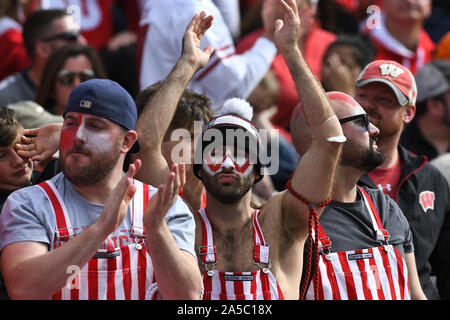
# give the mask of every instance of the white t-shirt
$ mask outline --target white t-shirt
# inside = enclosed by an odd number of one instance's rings
[[[213,25],[204,35],[201,42],[201,49],[209,45],[216,49],[208,64],[193,77],[188,86],[191,90],[205,95],[211,99],[211,106],[214,111],[222,105],[225,100],[233,97],[246,98],[260,82],[269,69],[277,51],[275,46],[268,38],[260,37],[251,49],[242,54],[236,54],[232,36],[220,12],[211,0],[148,0],[141,16],[140,26],[142,46],[140,65],[140,86],[142,90],[158,81],[165,79],[172,69],[182,53],[182,39],[188,24],[194,15],[204,10],[206,14],[214,16]]]
[[[50,249],[54,247],[54,238],[57,227],[56,219],[49,201],[42,190],[37,186],[29,186],[14,192],[9,196],[0,215],[0,250],[12,243],[26,241],[48,243]],[[50,180],[59,192],[66,207],[75,234],[80,233],[96,221],[103,211],[103,206],[90,203],[75,189],[62,172]],[[195,257],[195,223],[192,212],[179,196],[174,204],[167,213],[165,220],[179,248],[189,252]],[[119,227],[109,235],[100,249],[110,249],[134,243],[134,239],[131,234],[132,222],[131,210],[129,206],[127,216]],[[149,195],[151,196],[156,193],[157,189],[149,185]]]

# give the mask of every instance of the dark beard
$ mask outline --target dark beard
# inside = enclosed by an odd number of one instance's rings
[[[372,137],[370,140],[370,147],[362,149],[362,147],[350,144],[344,146],[343,154],[341,160],[341,165],[346,166],[353,167],[358,169],[366,173],[371,171],[385,162],[385,154],[382,152],[374,149],[373,145],[375,141]]]
[[[371,149],[367,150],[367,151],[362,160],[361,163],[360,169],[364,171],[365,172],[369,172],[376,168],[385,162],[385,154],[382,152],[371,148]]]
[[[120,144],[116,144],[108,154],[102,154],[94,156],[89,152],[89,156],[92,160],[90,165],[82,166],[66,166],[65,157],[60,156],[59,163],[61,168],[66,178],[74,185],[80,187],[92,185],[104,179],[112,170],[117,163],[120,156]],[[77,152],[82,150],[73,150]]]
[[[251,174],[248,178],[240,179],[240,181],[233,181],[233,183],[228,184],[225,186],[220,185],[217,178],[217,174],[212,177],[203,171],[202,174],[202,180],[206,190],[210,193],[213,197],[221,202],[229,204],[235,203],[242,199],[252,187],[254,182],[254,174]]]

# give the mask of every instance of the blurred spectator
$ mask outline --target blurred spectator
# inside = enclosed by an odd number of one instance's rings
[[[250,94],[266,73],[276,53],[276,48],[271,40],[273,33],[274,21],[270,6],[274,0],[269,0],[263,12],[266,31],[256,42],[254,46],[244,54],[237,54],[234,47],[232,35],[221,13],[211,0],[198,1],[194,0],[174,0],[170,1],[160,0],[147,0],[145,9],[141,18],[141,31],[139,37],[138,51],[140,64],[140,88],[142,89],[166,77],[180,56],[182,47],[181,41],[187,25],[193,15],[202,11],[214,16],[213,24],[203,37],[201,41],[201,47],[212,46],[215,50],[207,66],[195,75],[188,85],[189,89],[207,96],[211,101],[211,107],[214,112],[227,99],[233,97],[245,98]]]
[[[38,87],[35,101],[40,105],[53,114],[62,115],[67,104],[70,93],[74,87],[83,82],[93,78],[107,78],[101,61],[97,53],[92,47],[78,44],[69,44],[54,51],[50,57],[45,67],[44,72],[45,76]]]
[[[142,0],[91,0],[87,1],[71,0],[46,0],[41,2],[40,7],[44,9],[63,9],[68,11],[75,19],[79,18],[82,35],[87,39],[87,43],[99,52],[109,78],[119,83],[135,98],[138,92],[136,56],[138,26]],[[124,64],[128,68],[121,68]]]
[[[26,20],[23,27],[23,37],[26,50],[31,62],[30,67],[3,80],[0,84],[0,104],[5,105],[16,102],[26,100],[34,100],[36,89],[40,82],[42,77],[44,68],[48,58],[54,50],[70,42],[76,42],[85,43],[85,39],[79,35],[79,28],[71,17],[64,10],[42,10],[32,13]]]
[[[450,185],[450,153],[448,152],[447,152],[440,155],[434,159],[430,161],[430,163],[439,169],[446,179],[449,185]]]
[[[22,27],[19,21],[18,13],[19,11],[20,0],[2,0],[0,3],[0,48],[3,48],[0,51],[0,81],[6,77],[22,70],[30,64],[30,62],[23,44],[22,31]]]
[[[450,29],[450,2],[447,0],[432,0],[432,9],[431,16],[426,20],[425,25],[425,29],[435,43],[438,43],[442,38]]]
[[[370,16],[362,26],[363,31],[369,35],[376,45],[377,49],[376,60],[394,60],[406,67],[414,74],[418,69],[431,60],[433,51],[435,46],[423,28],[424,22],[431,12],[431,0],[382,0],[382,13],[378,22]],[[376,23],[370,23],[375,21]]]
[[[438,44],[436,50],[434,58],[437,59],[445,59],[450,60],[450,30],[441,40]]]
[[[409,222],[413,236],[415,258],[421,286],[428,299],[439,299],[438,291],[430,276],[432,269],[438,268],[442,272],[438,277],[439,281],[447,287],[450,282],[450,261],[448,257],[448,244],[450,216],[450,192],[445,178],[432,166],[427,163],[426,157],[412,154],[399,142],[404,126],[412,121],[415,115],[416,107],[417,87],[414,77],[409,70],[395,61],[377,60],[365,67],[356,83],[356,92],[355,99],[365,110],[369,116],[370,122],[380,130],[376,142],[377,150],[385,155],[385,161],[362,177],[358,183],[373,189],[377,188],[390,197],[396,202]],[[441,292],[444,296],[448,296],[448,288],[447,293]],[[431,262],[432,255],[435,260]]]
[[[330,45],[325,53],[322,70],[322,85],[326,91],[338,91],[346,93],[351,96],[354,96],[355,90],[355,82],[362,69],[374,59],[375,55],[375,47],[371,41],[366,35],[362,34],[347,35],[339,35],[337,40]]]
[[[360,28],[359,27],[360,23],[367,15],[369,6],[380,3],[380,0],[331,0],[325,1],[323,0],[318,2],[318,18],[320,21],[323,29],[338,34],[350,34],[358,33]]]
[[[413,121],[405,128],[400,141],[405,148],[419,155],[425,155],[430,160],[445,152],[450,152],[450,61],[444,60],[434,60],[423,67],[416,73],[416,81],[418,89],[418,95],[416,109],[416,115]]]
[[[302,51],[306,61],[314,75],[320,80],[323,56],[329,44],[336,40],[336,35],[321,29],[316,23],[315,14],[316,16],[317,6],[314,1],[306,0],[297,0],[301,22],[301,28],[299,41],[299,45]],[[292,112],[299,100],[296,88],[282,55],[278,53],[275,58],[271,67],[277,77],[281,90],[279,97],[276,103],[278,110],[271,121],[278,126],[289,130],[290,117]],[[245,54],[263,32],[260,28],[245,37],[237,44],[237,51]],[[273,11],[274,18],[281,18],[279,12]]]

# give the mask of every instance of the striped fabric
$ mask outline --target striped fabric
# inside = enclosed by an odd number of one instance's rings
[[[115,248],[110,239],[106,239],[107,249],[99,249],[94,257],[90,259],[86,265],[82,267],[80,273],[70,284],[65,286],[53,295],[53,300],[120,300],[145,299],[148,289],[156,285],[150,256],[143,243],[143,237],[145,233],[143,227],[143,213],[148,200],[149,191],[147,185],[133,179],[138,189],[130,204],[131,208],[133,225],[132,234],[136,239],[135,243]],[[53,212],[56,218],[57,228],[55,232],[54,249],[62,245],[74,236],[73,230],[67,210],[58,191],[49,180],[38,185],[42,189],[52,205]],[[155,298],[158,290],[154,290],[151,298]]]
[[[377,247],[350,251],[329,253],[328,250],[331,243],[320,225],[318,225],[319,239],[319,248],[322,252],[319,259],[318,278],[319,295],[317,300],[410,300],[410,292],[407,267],[403,258],[396,248],[386,242],[390,235],[383,228],[377,211],[368,194],[360,187],[366,205],[372,217],[373,226],[376,233],[377,240],[386,244]],[[311,283],[305,299],[314,300],[313,286]]]
[[[269,246],[265,241],[257,217],[260,213],[259,209],[254,211],[252,220],[253,224],[253,262],[259,266],[260,270],[253,272],[225,272],[214,270],[214,267],[217,262],[217,258],[212,229],[211,225],[207,217],[206,208],[196,212],[202,220],[202,236],[203,242],[199,250],[202,261],[208,271],[205,271],[203,275],[203,284],[204,288],[203,299],[206,300],[280,300],[284,299],[282,292],[274,276],[270,270],[269,250]]]

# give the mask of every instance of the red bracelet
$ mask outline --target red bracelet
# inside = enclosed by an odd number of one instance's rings
[[[294,190],[293,189],[291,185],[291,178],[289,178],[286,185],[287,188],[290,193],[299,200],[303,202],[311,208],[321,208],[326,206],[330,203],[331,199],[331,195],[329,196],[327,200],[316,204],[314,204],[310,202],[304,198]]]

